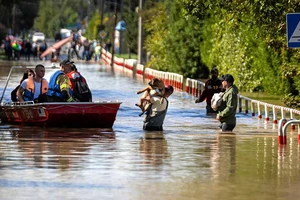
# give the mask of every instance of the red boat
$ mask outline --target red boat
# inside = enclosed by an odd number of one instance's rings
[[[7,82],[0,101],[1,102],[0,109],[0,118],[2,123],[17,124],[28,125],[52,127],[80,127],[103,128],[112,128],[115,120],[117,112],[120,106],[121,102],[117,101],[105,101],[83,102],[58,102],[36,103],[32,101],[27,102],[23,103],[11,103],[13,102],[6,103],[2,101],[7,86]],[[14,67],[12,67],[9,75],[7,81],[8,83],[11,72]]]
[[[2,123],[8,123],[28,125],[43,126],[48,126],[57,127],[61,126],[66,127],[85,127],[112,128],[116,117],[117,112],[121,103],[116,101],[117,102],[73,102],[71,103],[67,102],[45,103],[33,103],[27,102],[23,104],[18,105],[14,103],[12,104],[5,104],[0,106],[0,116]]]

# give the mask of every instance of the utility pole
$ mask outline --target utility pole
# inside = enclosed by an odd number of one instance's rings
[[[142,12],[143,0],[139,0],[138,17],[138,64],[141,64],[142,60]]]
[[[112,69],[114,65],[114,61],[115,45],[115,29],[117,22],[117,0],[115,0],[114,9],[114,15],[115,19],[114,23],[113,36],[112,50],[111,63],[111,64]]]
[[[123,53],[122,52],[122,39],[123,41],[122,36],[123,31],[121,29],[120,33],[119,42],[119,54]],[[120,13],[121,17],[121,20],[123,20],[123,0],[120,0],[120,9],[121,15]]]
[[[15,0],[13,0],[12,15],[12,33],[15,37],[16,36],[15,33],[15,13],[16,9]]]

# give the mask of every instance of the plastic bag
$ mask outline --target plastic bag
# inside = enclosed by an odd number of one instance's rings
[[[214,111],[217,111],[218,107],[220,106],[222,102],[222,98],[224,94],[225,93],[221,92],[219,93],[215,93],[212,98],[211,101],[211,106]]]

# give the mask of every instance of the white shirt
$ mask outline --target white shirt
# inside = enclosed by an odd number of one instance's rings
[[[153,96],[151,97],[152,109],[155,113],[156,112],[165,110],[167,106],[167,101],[166,99],[162,97],[157,96]],[[163,98],[163,101],[161,105],[161,99]]]
[[[40,96],[41,90],[41,83],[39,83],[34,80],[34,97],[33,97],[34,99],[38,98],[39,94]],[[27,85],[28,79],[26,79],[21,83],[21,87],[25,90]]]

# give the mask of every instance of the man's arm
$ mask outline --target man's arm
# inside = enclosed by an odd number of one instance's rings
[[[58,84],[60,85],[60,89],[64,100],[68,102],[73,102],[75,101],[72,97],[69,92],[69,81],[67,76],[65,75],[60,75],[58,78]]]
[[[199,103],[204,101],[206,99],[208,91],[208,87],[210,83],[209,79],[208,82],[207,80],[205,84],[204,91],[200,95],[195,101],[195,103]]]
[[[24,102],[23,95],[22,95],[24,91],[24,89],[21,85],[17,91],[17,95],[19,102]]]

